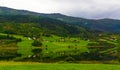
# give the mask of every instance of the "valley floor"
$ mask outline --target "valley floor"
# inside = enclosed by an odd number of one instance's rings
[[[0,70],[120,70],[120,65],[116,65],[106,64],[81,64],[67,63],[61,63],[63,64],[55,63],[51,64],[53,63],[41,63],[27,62],[0,62]]]

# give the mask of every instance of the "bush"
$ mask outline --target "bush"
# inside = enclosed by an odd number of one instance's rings
[[[31,51],[35,54],[40,54],[42,51],[41,47],[40,49],[34,49]]]
[[[68,57],[64,59],[66,60],[64,61],[72,62],[76,60],[72,57]]]
[[[31,44],[34,46],[42,46],[42,43],[40,41],[34,40],[35,41]]]

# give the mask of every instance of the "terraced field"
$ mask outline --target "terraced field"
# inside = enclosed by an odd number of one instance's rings
[[[17,44],[19,48],[18,51],[18,53],[22,54],[23,57],[28,55],[32,54],[31,50],[32,52],[32,46],[33,48],[32,44],[33,40],[29,40],[27,39],[29,38],[18,35],[12,35],[13,37],[22,39],[22,41],[21,42],[17,42],[19,43]],[[8,35],[6,34],[0,33],[0,35]]]

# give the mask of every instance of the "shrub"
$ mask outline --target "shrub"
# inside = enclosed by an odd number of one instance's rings
[[[40,41],[34,40],[35,41],[31,44],[34,46],[42,46],[42,43]]]

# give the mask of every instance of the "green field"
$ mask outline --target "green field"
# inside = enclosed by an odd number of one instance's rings
[[[67,38],[67,37],[63,39],[62,37],[56,36],[52,35],[54,36],[48,37],[42,36],[41,38],[44,40],[42,42],[43,46],[42,44],[43,52],[42,50],[43,55],[48,55],[54,57],[55,55],[55,58],[58,54],[56,53],[64,52],[68,52],[68,53],[72,51],[76,51],[77,49],[78,53],[89,51],[87,47],[86,47],[89,42],[90,41],[81,40],[80,38],[70,37],[72,38]],[[29,37],[25,37],[18,35],[12,35],[13,37],[22,39],[22,41],[17,43],[18,47],[18,53],[22,54],[22,57],[26,57],[26,56],[34,54],[32,52],[32,48],[36,48],[33,46],[32,45],[32,44],[34,40],[30,39],[32,40],[29,40]],[[8,35],[6,34],[0,33],[0,35]],[[71,48],[68,48],[69,47]]]
[[[53,64],[49,63],[51,64],[47,63],[49,64],[41,63],[33,63],[27,62],[29,63],[17,62],[1,62],[0,65],[0,70],[120,70],[120,65],[116,65],[104,64],[75,64],[71,63],[67,64],[69,63],[61,64],[59,64],[55,63]]]

